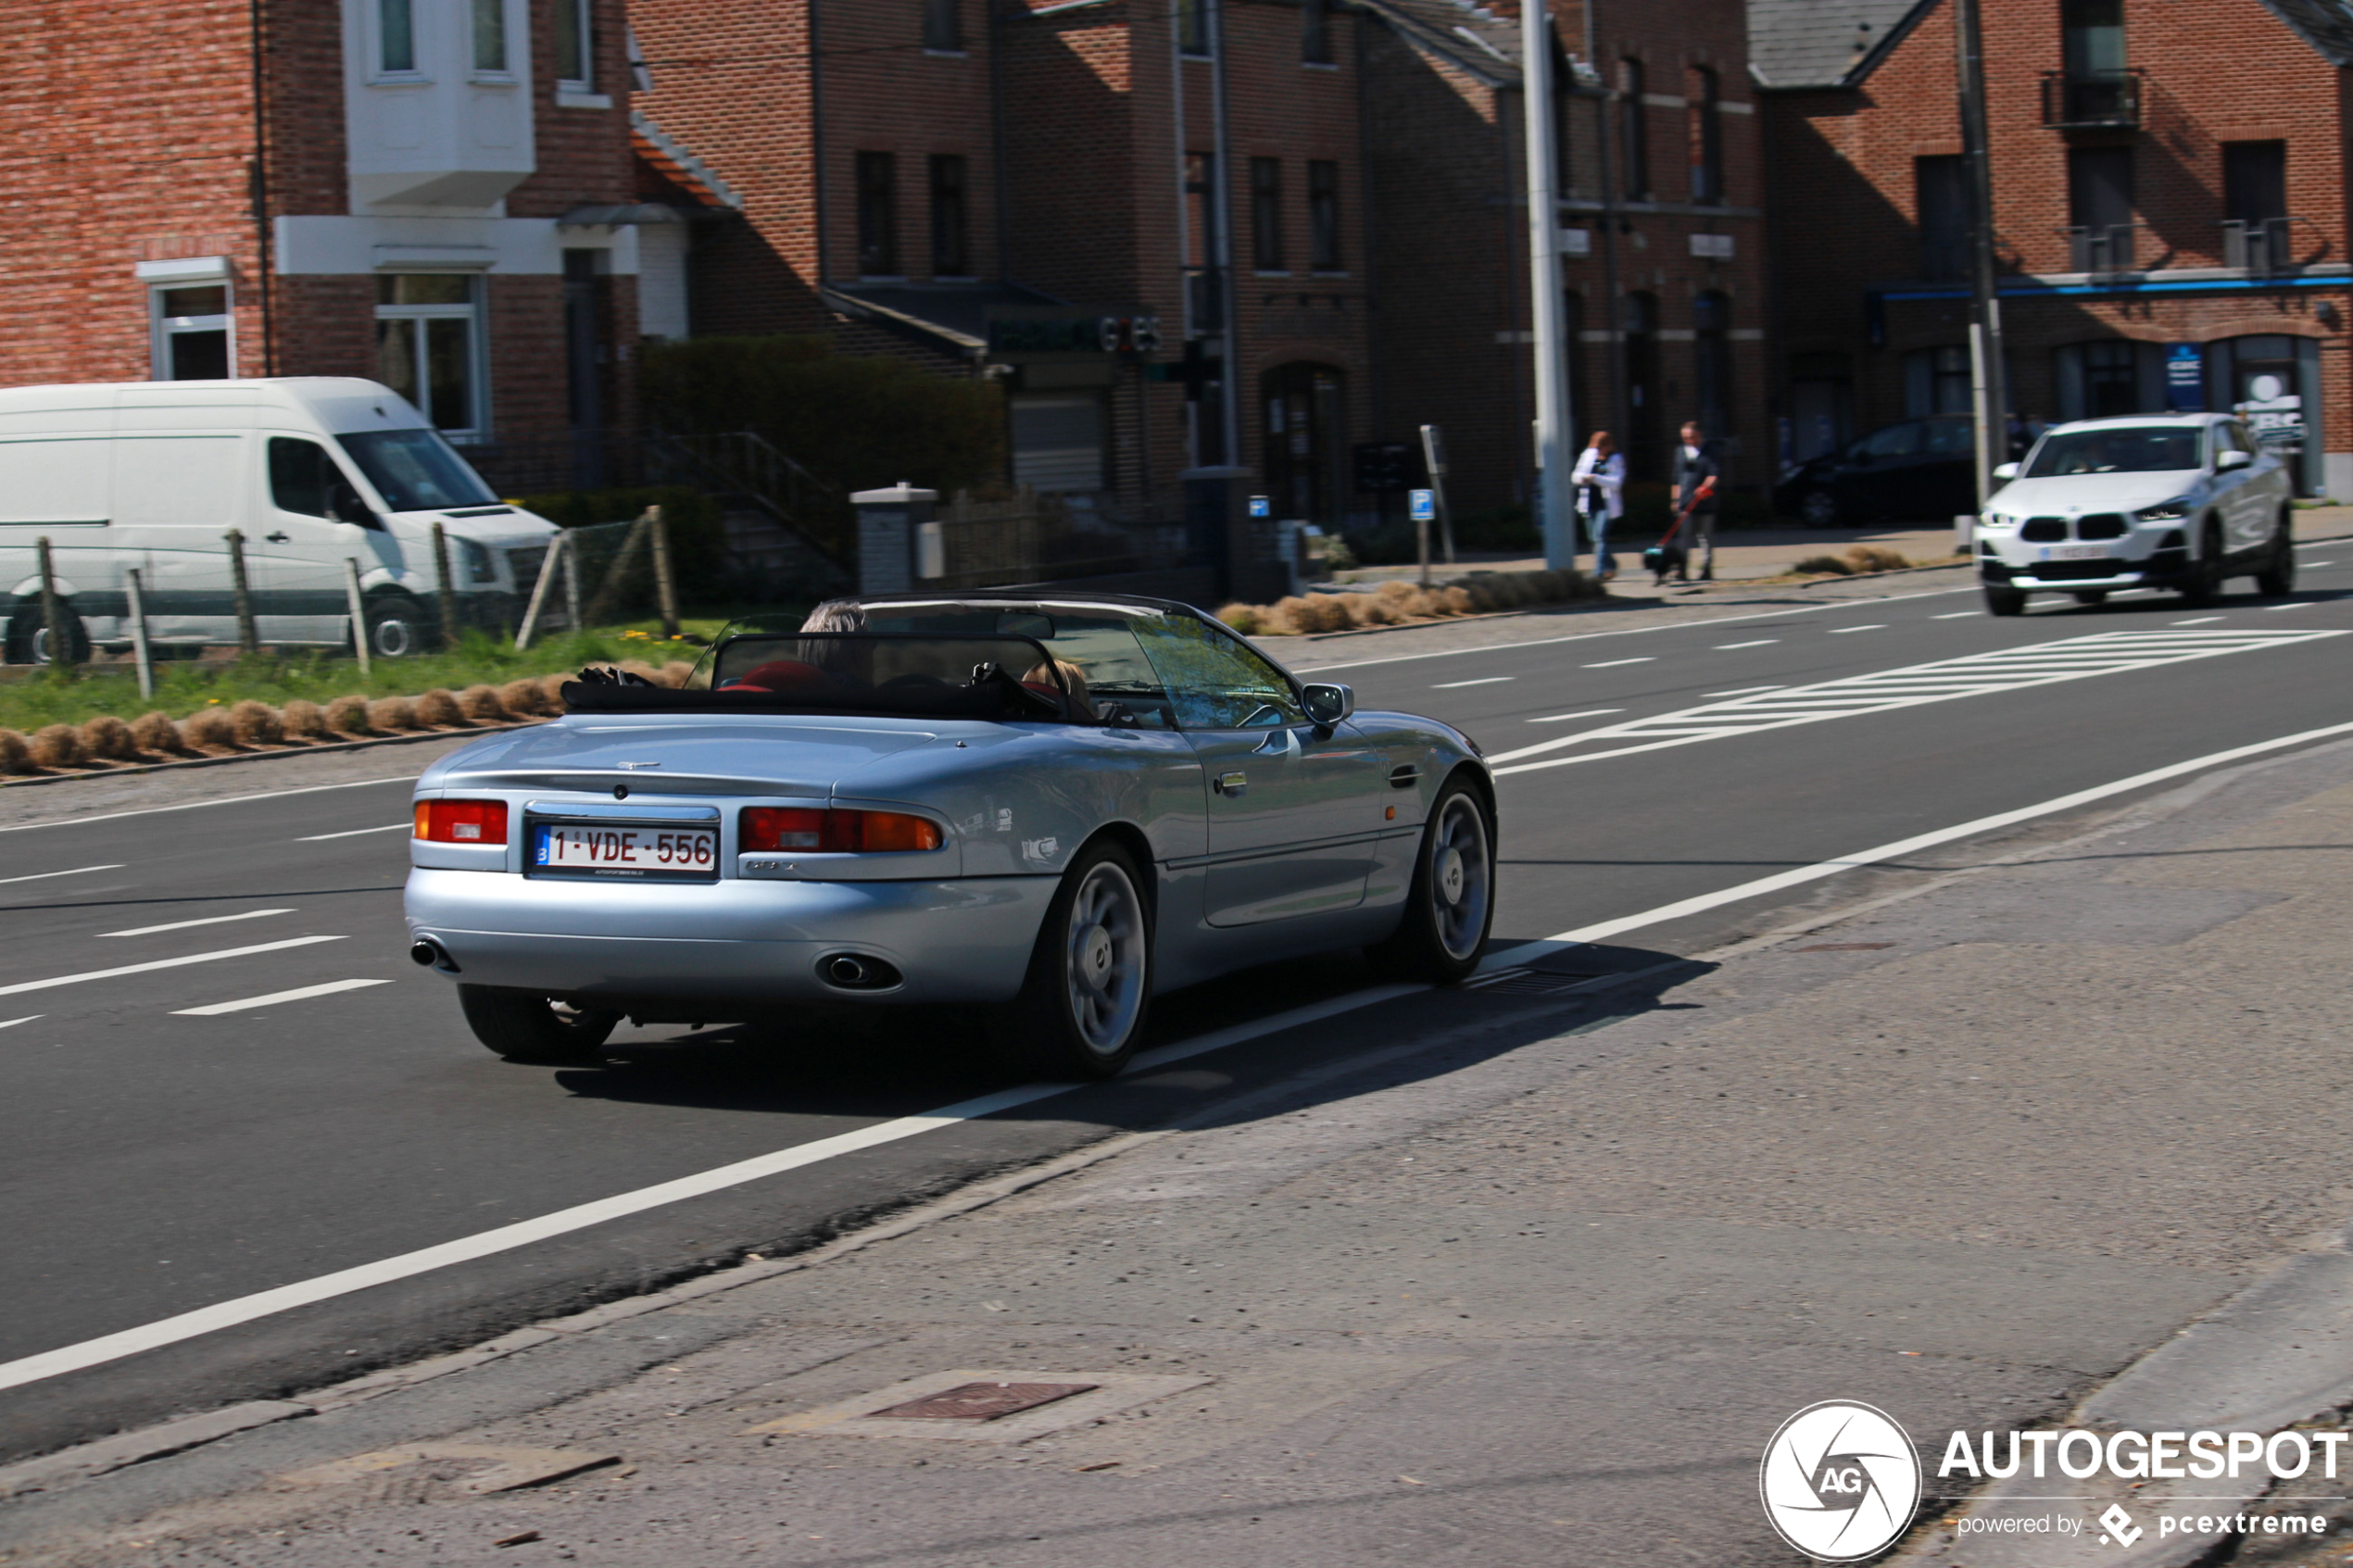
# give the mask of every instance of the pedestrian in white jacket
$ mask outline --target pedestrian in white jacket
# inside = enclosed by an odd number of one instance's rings
[[[1623,515],[1626,463],[1608,431],[1594,431],[1575,466],[1570,480],[1576,498],[1576,510],[1582,517],[1592,546],[1595,581],[1604,583],[1616,575],[1617,566],[1606,541],[1610,524]]]

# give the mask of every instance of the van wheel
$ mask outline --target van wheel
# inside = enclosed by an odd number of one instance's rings
[[[2208,521],[2202,532],[2199,558],[2191,565],[2180,590],[2184,605],[2198,607],[2211,603],[2221,591],[2226,574],[2221,534],[2218,524]]]
[[[2277,526],[2270,557],[2256,579],[2259,591],[2266,596],[2284,596],[2295,592],[2296,566],[2290,520],[2284,516]]]
[[[365,606],[364,616],[369,648],[374,657],[394,659],[416,656],[428,650],[430,619],[422,604],[403,593],[381,596]]]
[[[38,598],[17,603],[8,621],[5,643],[5,661],[11,664],[48,665],[52,660],[52,639]],[[61,607],[67,663],[85,663],[91,656],[91,644],[82,619],[70,607]]]
[[[1153,932],[1139,870],[1127,853],[1113,842],[1100,842],[1083,850],[1063,878],[1038,934],[1022,996],[995,1021],[1000,1053],[1023,1067],[1053,1076],[1084,1080],[1112,1078],[1124,1069],[1140,1042],[1151,988]]]
[[[1988,585],[1982,590],[1988,614],[1998,617],[2012,617],[2021,615],[2025,610],[2029,596],[2026,592],[2011,588]]]
[[[619,1012],[575,1010],[539,993],[462,984],[458,988],[461,1009],[471,1029],[483,1045],[506,1060],[538,1065],[583,1064],[598,1061],[604,1042],[621,1021]]]

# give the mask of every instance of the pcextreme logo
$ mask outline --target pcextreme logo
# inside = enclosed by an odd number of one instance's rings
[[[1921,1467],[1909,1437],[1895,1421],[1873,1406],[1831,1399],[1809,1406],[1786,1420],[1767,1446],[1759,1474],[1760,1497],[1767,1515],[1779,1535],[1794,1549],[1823,1562],[1850,1562],[1868,1558],[1890,1546],[1910,1524],[1921,1493]]]

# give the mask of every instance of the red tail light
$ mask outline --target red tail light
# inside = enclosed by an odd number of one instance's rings
[[[906,813],[838,809],[747,808],[741,815],[740,847],[745,851],[807,850],[821,852],[867,852],[930,850],[939,848],[944,839],[939,826],[927,819]]]
[[[441,843],[504,845],[508,837],[508,808],[506,802],[495,800],[437,799],[415,803],[413,836],[417,839]]]

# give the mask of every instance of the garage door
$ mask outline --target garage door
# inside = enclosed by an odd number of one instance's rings
[[[1104,488],[1103,409],[1100,396],[1092,394],[1014,395],[1010,404],[1013,480],[1042,492],[1096,491]]]

